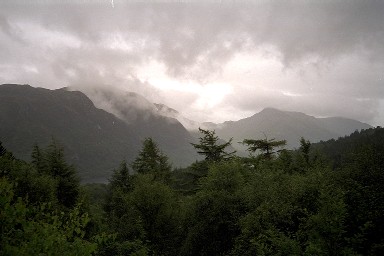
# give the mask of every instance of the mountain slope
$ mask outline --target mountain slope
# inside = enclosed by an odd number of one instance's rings
[[[316,142],[322,140],[327,140],[333,138],[337,138],[341,136],[347,135],[356,130],[367,129],[372,126],[354,120],[343,118],[334,117],[330,118],[317,118],[298,112],[281,111],[273,108],[267,108],[248,118],[242,119],[238,121],[225,122],[214,127],[218,135],[225,140],[234,137],[234,142],[239,142],[246,138],[248,139],[252,138],[256,139],[268,137],[268,138],[287,139],[287,148],[294,148],[299,146],[300,137],[304,137],[312,142]],[[245,150],[240,144],[234,143],[234,146],[241,150]]]
[[[52,90],[36,88],[26,85],[5,84],[0,86],[0,139],[5,147],[14,153],[17,158],[28,160],[33,146],[36,143],[45,147],[50,141],[52,137],[60,141],[64,146],[68,161],[78,168],[83,181],[106,181],[112,171],[124,158],[129,162],[134,159],[141,148],[141,141],[146,136],[151,136],[145,132],[153,129],[154,124],[158,129],[157,139],[161,139],[160,148],[163,144],[167,144],[166,154],[172,152],[171,160],[179,165],[188,165],[193,159],[186,163],[183,157],[178,158],[179,154],[190,157],[194,149],[189,145],[188,136],[190,136],[181,125],[170,126],[161,118],[149,123],[145,122],[130,124],[112,114],[100,109],[96,108],[90,99],[82,93],[77,91],[69,91],[64,89]],[[190,147],[189,151],[186,146]]]
[[[199,127],[203,127],[201,124],[195,121],[189,119],[180,114],[178,111],[163,104],[159,104],[155,103],[154,105],[156,106],[158,114],[162,115],[163,116],[171,118],[176,119],[189,131],[197,131]]]
[[[152,137],[156,142],[164,153],[169,156],[175,166],[185,166],[199,157],[190,144],[196,140],[184,127],[177,119],[170,117],[161,115],[156,106],[141,95],[133,92],[128,92],[99,87],[89,87],[87,88],[80,88],[95,104],[99,108],[103,109],[115,115],[125,122],[134,131],[136,136],[142,141],[147,137]]]

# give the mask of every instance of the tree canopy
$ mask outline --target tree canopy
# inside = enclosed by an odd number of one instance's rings
[[[244,139],[242,143],[248,146],[248,151],[252,152],[253,153],[259,150],[261,151],[263,156],[268,159],[271,159],[274,155],[276,153],[275,149],[279,147],[282,147],[286,145],[286,140],[279,140],[264,138],[266,139],[257,139],[259,140],[251,139]]]
[[[197,153],[204,156],[206,161],[214,162],[218,162],[233,157],[236,151],[230,152],[226,152],[225,149],[231,145],[232,138],[227,142],[221,144],[219,143],[220,139],[216,135],[215,131],[206,130],[199,128],[199,132],[203,135],[199,139],[199,144],[191,143],[194,148],[197,149]]]
[[[71,181],[72,186],[61,186],[60,180],[72,177],[72,169],[65,159],[62,147],[56,142],[45,148],[33,147],[32,163],[16,159],[8,152],[0,156],[0,255],[93,255],[97,256],[118,255],[245,255],[384,255],[383,219],[384,205],[384,193],[382,187],[384,180],[384,128],[377,128],[355,133],[348,137],[312,144],[302,138],[298,150],[283,150],[273,158],[283,141],[269,140],[248,140],[252,152],[259,150],[263,153],[258,157],[230,157],[222,153],[218,160],[199,161],[188,167],[171,171],[167,158],[152,139],[145,139],[142,150],[132,165],[136,169],[132,173],[124,160],[114,172],[108,184],[92,184],[82,185]],[[220,146],[214,131],[206,131],[207,138]],[[78,192],[73,202],[61,193]]]
[[[142,174],[152,174],[156,180],[167,181],[169,178],[171,167],[167,156],[161,152],[157,145],[152,138],[146,138],[143,142],[142,148],[137,157],[131,165],[133,170],[137,173]]]

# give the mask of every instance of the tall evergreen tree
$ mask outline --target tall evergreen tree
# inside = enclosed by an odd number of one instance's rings
[[[110,185],[111,189],[120,189],[124,192],[126,193],[132,190],[132,185],[133,187],[132,181],[132,177],[129,172],[129,169],[126,162],[124,160],[120,165],[119,169],[114,171],[114,172],[110,180]]]
[[[33,147],[32,153],[31,156],[32,160],[31,162],[32,164],[36,169],[39,173],[45,173],[47,172],[47,168],[45,159],[44,158],[44,154],[40,148],[36,143]]]
[[[157,145],[152,138],[146,138],[143,143],[142,149],[139,153],[138,157],[134,160],[132,164],[132,168],[136,173],[145,174],[153,174],[155,179],[159,181],[168,181],[170,175],[171,169],[171,165],[169,164],[168,157],[162,153],[159,149]]]
[[[300,146],[299,150],[301,151],[304,157],[306,164],[309,165],[309,155],[311,144],[309,140],[306,140],[302,137],[301,136],[300,142]]]
[[[64,155],[64,149],[57,141],[53,140],[48,147],[43,158],[45,162],[47,172],[56,179],[57,183],[57,197],[60,204],[66,207],[71,208],[76,205],[79,195],[79,188],[80,184],[79,179],[76,174],[76,170],[72,165],[68,165],[65,160]]]
[[[232,139],[232,137],[228,142],[221,144],[219,144],[219,140],[218,136],[215,135],[215,131],[206,130],[199,128],[199,132],[202,133],[203,136],[199,138],[199,144],[191,143],[191,145],[197,149],[197,153],[202,155],[205,156],[205,160],[209,161],[216,162],[230,158],[234,155],[236,151],[235,151],[228,153],[224,149],[231,145]]]
[[[0,140],[0,157],[4,155],[5,155],[6,151],[7,152],[5,148],[2,146],[2,142]]]

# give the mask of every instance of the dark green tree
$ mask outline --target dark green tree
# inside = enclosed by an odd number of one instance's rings
[[[104,209],[108,216],[109,220],[109,224],[114,224],[119,222],[118,220],[126,213],[127,209],[126,198],[128,193],[132,191],[133,187],[133,177],[129,174],[129,170],[127,165],[124,160],[121,164],[119,169],[115,170],[110,180],[108,187],[108,192],[106,196],[106,201],[104,207]]]
[[[79,194],[79,188],[80,184],[79,179],[77,176],[75,168],[71,165],[67,164],[64,157],[64,150],[62,146],[56,141],[52,140],[45,153],[45,160],[46,172],[52,176],[56,180],[57,184],[57,197],[59,204],[69,208],[71,208],[75,206],[78,200]]]
[[[232,248],[235,238],[240,232],[240,227],[238,222],[244,210],[244,204],[241,191],[245,184],[246,171],[244,165],[235,161],[215,163],[210,165],[208,175],[201,179],[201,188],[192,199],[187,211],[188,212],[186,225],[187,235],[182,248],[181,255],[229,255],[228,253]]]
[[[264,139],[260,139],[256,140],[252,139],[244,139],[242,143],[248,146],[248,151],[252,152],[253,153],[259,150],[261,151],[263,156],[267,159],[272,159],[272,158],[276,152],[276,148],[285,146],[286,144],[286,140],[277,140],[276,142],[275,138],[271,139],[266,138]]]
[[[32,164],[36,169],[39,173],[46,173],[47,171],[46,164],[44,153],[36,143],[33,147],[33,148],[31,156],[32,160],[31,162]]]
[[[4,155],[5,155],[6,151],[7,152],[5,148],[2,146],[2,142],[0,140],[0,157]]]
[[[98,245],[85,240],[85,227],[89,221],[89,217],[86,213],[82,214],[77,207],[69,211],[68,214],[57,214],[50,206],[50,204],[29,205],[26,200],[20,197],[16,198],[14,189],[14,185],[4,178],[0,178],[0,207],[1,211],[0,218],[0,255],[94,255]]]
[[[15,159],[12,153],[6,150],[6,148],[2,146],[2,142],[0,140],[0,157],[4,157],[10,160],[14,160]]]
[[[191,143],[192,146],[196,149],[197,149],[197,153],[204,156],[206,161],[214,162],[218,162],[227,159],[231,158],[237,152],[235,151],[228,153],[224,149],[231,145],[232,139],[232,137],[228,142],[221,144],[219,144],[219,140],[218,136],[215,135],[215,131],[206,130],[199,128],[199,131],[203,136],[199,138],[199,144]]]
[[[132,181],[133,177],[129,174],[129,169],[126,162],[124,160],[120,165],[119,169],[114,171],[114,172],[110,180],[110,187],[114,189],[120,189],[124,192],[126,193],[132,190]]]
[[[309,165],[309,154],[311,146],[311,144],[309,140],[306,140],[302,137],[301,136],[300,142],[300,146],[299,150],[301,151],[304,157],[306,164]]]
[[[143,143],[142,149],[139,153],[138,157],[135,159],[131,165],[132,169],[137,173],[142,174],[152,174],[155,180],[159,181],[168,182],[170,176],[171,170],[171,166],[166,155],[161,152],[157,145],[152,138],[146,138]]]

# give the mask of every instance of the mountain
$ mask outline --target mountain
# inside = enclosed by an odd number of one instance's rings
[[[94,86],[95,87],[78,88],[92,100],[97,108],[103,109],[124,121],[141,141],[148,137],[152,137],[158,144],[161,149],[171,160],[175,166],[185,166],[199,157],[190,143],[197,140],[191,135],[177,119],[170,117],[161,115],[158,110],[155,104],[148,101],[145,97],[133,92],[127,92],[120,90]]]
[[[198,130],[199,127],[202,127],[202,125],[198,122],[191,120],[185,117],[176,110],[167,106],[163,104],[158,104],[156,103],[154,104],[157,109],[157,111],[160,115],[171,118],[176,119],[189,131],[194,131]]]
[[[339,117],[321,118],[317,118],[298,112],[283,111],[272,108],[267,108],[250,117],[236,121],[228,121],[221,124],[215,124],[210,123],[210,126],[215,129],[220,138],[227,140],[232,137],[234,138],[233,146],[242,152],[246,149],[238,143],[244,139],[254,139],[271,138],[275,138],[279,140],[283,139],[287,140],[287,148],[297,148],[301,137],[314,142],[336,138],[350,134],[356,130],[367,129],[372,127],[369,125],[355,120]]]
[[[5,84],[0,86],[0,139],[5,147],[14,153],[16,157],[29,161],[32,148],[35,143],[44,147],[54,138],[63,144],[68,162],[75,164],[80,173],[83,182],[98,181],[106,181],[110,175],[112,169],[117,167],[122,160],[132,161],[137,155],[142,146],[141,142],[146,137],[152,136],[158,143],[160,148],[169,156],[171,161],[177,166],[185,166],[194,161],[196,154],[193,148],[189,143],[194,140],[179,122],[160,116],[155,116],[142,108],[143,112],[134,112],[138,109],[120,107],[121,102],[117,101],[111,95],[111,105],[120,110],[120,116],[95,107],[94,103],[82,92],[65,89],[51,90],[40,88],[35,88],[28,85]],[[135,98],[137,95],[127,94]],[[135,121],[131,118],[135,116]]]
[[[175,110],[161,104],[153,104],[139,94],[114,90],[110,90],[94,87],[81,91],[76,91],[72,88],[65,88],[54,90],[33,87],[26,85],[5,84],[0,86],[0,139],[5,147],[14,153],[16,157],[26,160],[30,159],[32,147],[36,143],[45,148],[53,137],[63,144],[68,161],[78,168],[83,181],[106,181],[112,170],[124,159],[129,163],[135,158],[141,148],[143,139],[151,136],[158,144],[160,148],[170,159],[174,166],[186,166],[199,158],[190,142],[195,142],[200,135],[192,132],[188,132],[185,128],[176,118],[180,119],[181,115]],[[300,136],[313,142],[349,135],[356,130],[367,129],[372,126],[353,120],[339,117],[323,118],[316,118],[302,113],[283,111],[271,108],[267,108],[262,111],[250,117],[236,121],[229,121],[221,124],[207,123],[202,124],[203,129],[215,129],[217,134],[221,139],[228,140],[233,137],[233,147],[238,150],[241,155],[246,150],[239,142],[246,138],[250,139],[265,138],[287,139],[287,148],[298,148]],[[199,123],[189,120],[194,125]]]
[[[368,165],[378,164],[384,166],[383,156],[384,152],[384,128],[378,127],[360,131],[356,131],[347,136],[341,137],[336,140],[334,139],[320,142],[312,144],[311,147],[316,151],[322,152],[330,161],[334,169],[349,168],[351,163],[363,160]],[[368,155],[376,155],[372,158],[368,157]],[[362,165],[364,169],[368,166]],[[356,157],[360,154],[361,158]],[[376,170],[383,170],[380,168]]]

